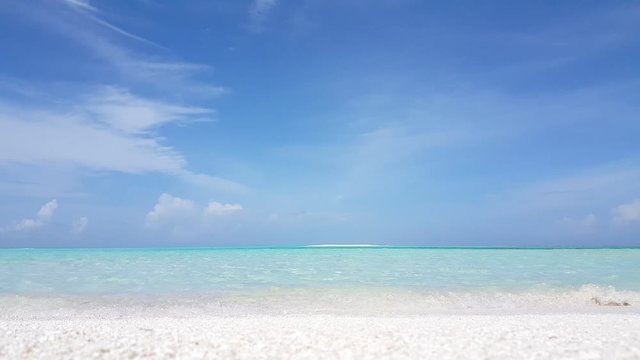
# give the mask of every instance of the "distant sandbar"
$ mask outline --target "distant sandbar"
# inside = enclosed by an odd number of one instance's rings
[[[313,245],[307,245],[304,247],[380,247],[385,245],[367,244],[315,244]]]

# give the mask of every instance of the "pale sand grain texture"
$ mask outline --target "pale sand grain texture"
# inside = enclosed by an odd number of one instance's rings
[[[360,317],[317,315],[283,316],[258,316],[165,318],[161,317],[146,318],[98,319],[79,318],[39,320],[24,319],[0,320],[0,357],[11,359],[80,359],[101,358],[116,359],[139,358],[171,358],[188,359],[195,358],[244,359],[375,359],[379,358],[408,359],[640,359],[640,314],[555,314],[550,315],[430,315],[407,317]]]

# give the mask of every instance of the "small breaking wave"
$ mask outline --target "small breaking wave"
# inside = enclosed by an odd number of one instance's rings
[[[541,312],[548,313],[613,311],[609,308],[620,306],[640,313],[640,292],[628,291],[619,291],[612,287],[589,284],[575,289],[565,290],[553,289],[513,291],[487,290],[461,291],[435,291],[400,288],[320,289],[275,289],[259,291],[250,295],[244,294],[228,295],[221,300],[225,303],[250,307],[257,309],[274,309],[291,313],[299,313],[386,314],[471,313],[498,313],[509,312],[518,313]]]
[[[491,291],[432,291],[401,288],[277,288],[208,294],[151,296],[131,295],[75,296],[38,296],[6,295],[0,296],[0,306],[5,310],[0,316],[6,318],[53,318],[80,317],[105,318],[133,316],[154,316],[177,317],[254,315],[332,314],[354,316],[393,316],[443,314],[492,314],[561,313],[640,313],[640,292],[617,290],[613,287],[588,284],[575,289],[563,290]]]

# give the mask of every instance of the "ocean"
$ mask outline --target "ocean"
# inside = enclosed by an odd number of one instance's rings
[[[0,303],[6,317],[17,313],[50,314],[54,312],[83,311],[94,314],[103,311],[149,311],[179,313],[204,312],[226,314],[249,313],[315,313],[394,314],[482,312],[586,312],[617,311],[637,312],[640,307],[640,249],[529,249],[389,247],[259,247],[251,248],[117,249],[0,249]]]

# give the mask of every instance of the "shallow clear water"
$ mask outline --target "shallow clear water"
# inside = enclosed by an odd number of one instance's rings
[[[309,307],[312,303],[316,307],[327,303],[357,306],[376,304],[380,308],[397,307],[407,303],[432,308],[444,304],[469,307],[470,303],[500,304],[505,307],[548,302],[583,303],[607,303],[640,302],[640,249],[488,249],[442,248],[216,248],[194,249],[40,249],[0,250],[0,295],[6,300],[12,296],[121,298],[140,296],[159,299],[214,299],[219,302],[257,306],[261,304]]]

